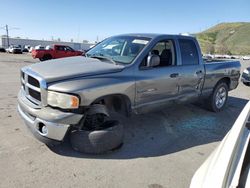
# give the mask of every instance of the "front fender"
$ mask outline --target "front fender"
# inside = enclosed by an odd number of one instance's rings
[[[119,94],[127,96],[131,102],[131,106],[132,105],[134,104],[135,92],[135,82],[133,77],[131,76],[119,76],[119,78],[117,74],[117,78],[116,76],[108,77],[110,76],[102,76],[91,78],[72,79],[72,80],[61,82],[51,84],[48,86],[48,90],[56,91],[66,93],[71,93],[76,94],[81,97],[81,106],[87,106],[94,102],[95,100],[104,96],[112,95],[115,94]]]

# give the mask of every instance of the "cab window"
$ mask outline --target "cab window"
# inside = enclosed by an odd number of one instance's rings
[[[65,51],[65,47],[63,46],[56,46],[56,50],[61,51]]]
[[[154,68],[159,67],[163,67],[172,66],[176,65],[176,56],[174,42],[171,40],[165,40],[157,43],[152,49],[149,54],[151,54],[156,55],[160,57],[160,62],[159,66],[154,67]],[[146,63],[148,55],[144,58],[144,59],[140,67],[146,66]]]
[[[65,46],[65,50],[68,51],[74,51],[71,47],[67,46]]]
[[[195,65],[199,64],[199,60],[198,55],[197,48],[193,40],[185,39],[180,39],[179,42],[181,54],[182,61],[182,65]]]

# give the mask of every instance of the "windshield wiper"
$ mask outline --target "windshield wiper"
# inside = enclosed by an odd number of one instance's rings
[[[117,63],[111,58],[105,56],[99,55],[93,55],[91,56],[90,57],[90,58],[94,58],[107,60],[111,62],[116,65]]]

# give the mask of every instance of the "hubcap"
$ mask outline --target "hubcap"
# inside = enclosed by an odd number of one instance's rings
[[[222,108],[225,103],[227,95],[226,94],[226,89],[224,87],[220,87],[222,88],[219,88],[216,94],[215,101],[216,107],[218,108]]]

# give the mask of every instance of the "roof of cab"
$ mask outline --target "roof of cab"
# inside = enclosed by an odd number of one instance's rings
[[[171,34],[166,34],[150,33],[128,33],[130,34],[126,34],[116,35],[119,36],[134,36],[139,37],[154,38],[164,36],[166,37],[167,36],[185,38],[194,38],[194,36],[190,35],[189,36],[185,35],[178,34],[180,35],[174,34],[175,35]]]

